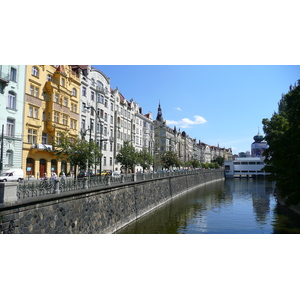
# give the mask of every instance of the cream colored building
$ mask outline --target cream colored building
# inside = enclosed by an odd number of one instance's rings
[[[26,177],[42,178],[45,173],[49,177],[53,171],[58,174],[62,171],[67,174],[70,170],[70,166],[65,159],[58,159],[52,152],[52,142],[58,139],[61,133],[66,133],[71,137],[78,137],[79,123],[79,103],[80,83],[79,74],[72,70],[72,67],[68,65],[27,65],[24,110],[24,128],[22,167]]]

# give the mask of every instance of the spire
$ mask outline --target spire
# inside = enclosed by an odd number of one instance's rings
[[[162,110],[160,105],[160,101],[159,100],[159,104],[157,116],[156,120],[162,122],[164,122],[164,120],[162,116]]]

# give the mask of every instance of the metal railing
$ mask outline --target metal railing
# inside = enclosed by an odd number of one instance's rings
[[[116,177],[110,176],[96,176],[88,178],[71,178],[52,180],[25,180],[19,183],[17,187],[17,199],[21,200],[38,197],[46,195],[54,194],[58,194],[78,190],[88,189],[98,187],[111,186],[131,182],[138,182],[146,180],[162,178],[167,177],[179,176],[198,173],[208,171],[206,170],[195,169],[197,170],[184,170],[168,172],[128,174],[122,174]]]

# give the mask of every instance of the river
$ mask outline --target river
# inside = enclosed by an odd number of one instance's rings
[[[188,192],[180,196],[175,198],[164,205],[118,231],[117,234],[265,234],[300,233],[300,216],[291,212],[278,204],[274,195],[274,190],[275,184],[264,179],[227,179],[227,180],[210,183]]]

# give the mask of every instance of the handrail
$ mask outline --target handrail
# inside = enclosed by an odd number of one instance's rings
[[[78,190],[89,189],[97,187],[114,186],[127,183],[134,182],[141,182],[147,180],[153,180],[155,179],[171,177],[183,175],[189,175],[193,174],[202,173],[206,171],[215,171],[213,170],[203,170],[197,169],[195,170],[184,170],[168,172],[134,174],[122,174],[118,177],[108,176],[95,176],[88,178],[71,178],[52,180],[25,180],[19,183],[17,187],[17,199],[21,200],[33,198],[51,194],[59,194],[72,191]]]

